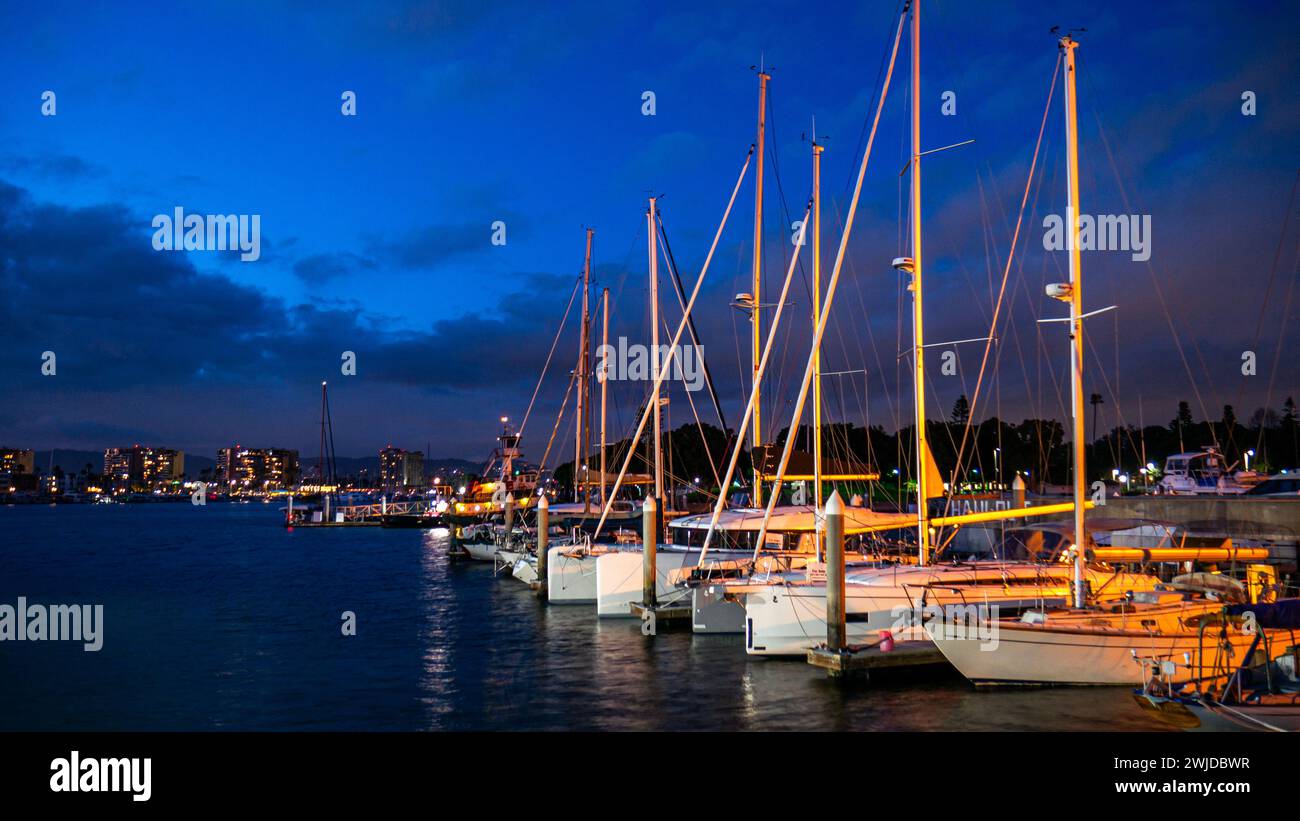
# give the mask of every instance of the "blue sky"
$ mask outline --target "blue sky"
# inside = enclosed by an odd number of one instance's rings
[[[13,3],[0,41],[0,385],[0,439],[14,446],[93,448],[147,440],[205,453],[233,441],[313,449],[317,383],[332,380],[340,453],[369,454],[388,442],[471,458],[487,451],[499,415],[521,417],[582,259],[583,227],[595,226],[597,278],[615,293],[615,334],[645,337],[645,194],[660,192],[674,250],[688,283],[698,271],[754,132],[757,61],[773,66],[766,223],[769,288],[779,287],[789,223],[808,197],[811,118],[828,145],[823,170],[828,224],[842,208],[898,7],[895,3],[747,4],[272,3],[249,4]],[[1096,356],[1123,381],[1091,385],[1135,423],[1140,395],[1146,423],[1167,421],[1180,397],[1215,417],[1230,402],[1241,416],[1300,390],[1300,366],[1272,354],[1293,347],[1297,323],[1284,315],[1297,252],[1294,218],[1270,281],[1300,147],[1296,6],[1265,3],[1244,15],[1236,4],[923,3],[923,143],[932,147],[974,137],[976,144],[927,160],[923,177],[930,339],[958,339],[988,332],[990,272],[999,279],[1056,57],[1051,25],[1080,26],[1083,211],[1125,213],[1108,147],[1134,211],[1153,215],[1152,268],[1117,254],[1084,255],[1089,305],[1121,304],[1117,317],[1096,321]],[[898,283],[887,262],[897,254],[907,92],[904,48],[869,173],[827,354],[828,368],[867,368],[870,381],[837,389],[835,416],[893,426],[911,410],[897,381]],[[999,393],[988,397],[1006,416],[1061,415],[1064,341],[1039,332],[1034,318],[1052,313],[1041,283],[1063,278],[1064,254],[1043,254],[1039,222],[1027,223],[999,352]],[[743,398],[735,336],[746,331],[726,302],[747,286],[753,179],[743,189],[701,299],[701,334],[734,417]],[[150,219],[179,205],[191,213],[260,214],[264,253],[255,264],[212,253],[164,254],[150,248]],[[807,344],[807,287],[801,279],[769,408],[786,414]],[[1037,216],[1064,208],[1059,87],[1045,141]],[[972,387],[980,350],[960,348],[962,376],[932,384],[939,408]],[[542,390],[537,427],[550,429],[571,361]],[[1259,347],[1259,376],[1240,377],[1240,351]],[[358,376],[337,375],[342,350],[358,351]],[[622,386],[622,425],[628,425],[640,389]],[[41,351],[59,353],[59,375],[40,376]],[[55,90],[58,115],[41,117],[41,92]],[[957,93],[957,116],[940,115],[940,93]],[[339,114],[344,90],[357,93],[357,117]],[[1258,115],[1241,115],[1242,91],[1257,93]],[[507,245],[490,244],[492,221],[507,223]],[[641,115],[643,91],[656,93],[656,116]],[[839,227],[823,231],[828,267]]]

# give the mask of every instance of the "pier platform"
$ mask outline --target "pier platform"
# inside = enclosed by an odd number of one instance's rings
[[[382,522],[369,520],[361,521],[350,521],[322,521],[318,522],[308,521],[300,521],[286,524],[285,527],[290,529],[303,528],[344,527],[380,527]]]
[[[852,646],[839,651],[831,651],[823,645],[807,651],[807,663],[826,670],[829,676],[836,678],[858,675],[867,676],[871,671],[892,668],[913,668],[948,665],[947,660],[933,643],[918,641],[911,642],[901,641],[895,644],[892,650],[882,651],[877,644]]]
[[[633,602],[629,604],[630,613],[637,619],[645,620],[647,614],[652,614],[656,628],[662,627],[682,627],[691,628],[693,612],[688,598],[684,603],[672,602],[648,606],[641,602]]]

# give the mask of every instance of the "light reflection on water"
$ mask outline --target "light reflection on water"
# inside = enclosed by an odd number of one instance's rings
[[[0,647],[0,729],[748,730],[1161,729],[1144,718],[1124,689],[976,691],[955,676],[844,688],[802,662],[748,658],[739,636],[695,636],[685,631],[644,638],[635,620],[596,619],[593,606],[547,606],[517,580],[494,577],[490,565],[448,561],[445,532],[359,528],[284,531],[262,505],[139,505],[0,508],[0,524],[16,537],[0,547],[0,601],[105,603],[105,650],[88,654],[66,644],[36,643]],[[357,636],[340,636],[340,614],[347,609],[357,613]]]

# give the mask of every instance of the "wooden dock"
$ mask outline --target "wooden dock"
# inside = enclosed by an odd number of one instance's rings
[[[839,651],[831,651],[823,645],[807,651],[807,663],[826,670],[829,676],[837,678],[857,675],[867,677],[871,671],[892,668],[915,668],[931,666],[945,666],[949,663],[935,645],[927,641],[897,642],[890,651],[882,651],[878,644],[852,646]]]
[[[629,606],[631,614],[645,623],[649,622],[652,626],[649,635],[653,635],[660,627],[672,628],[677,627],[691,628],[693,612],[689,597],[684,603],[679,602],[663,603],[652,606],[648,606],[641,602],[632,602]]]
[[[375,520],[348,520],[344,521],[299,521],[287,523],[285,527],[289,529],[304,528],[343,527],[380,527],[382,522]]]

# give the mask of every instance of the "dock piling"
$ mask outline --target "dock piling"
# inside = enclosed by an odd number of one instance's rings
[[[537,580],[531,585],[541,598],[547,599],[548,558],[549,504],[547,498],[543,492],[537,505]]]
[[[659,603],[657,595],[657,543],[662,532],[661,505],[653,496],[645,500],[643,507],[643,568],[642,601],[629,603],[630,614],[641,619],[642,635],[655,636],[660,627],[689,626],[692,618],[691,597],[671,599],[663,604]]]
[[[643,507],[643,588],[642,604],[646,607],[653,609],[656,605],[656,588],[657,512],[658,506],[655,498],[651,496],[645,499]]]
[[[837,489],[833,491],[824,508],[825,522],[826,554],[827,649],[833,652],[841,652],[847,644],[845,597],[844,515],[842,501]]]
[[[504,532],[502,542],[503,547],[509,547],[512,535],[514,515],[514,500],[513,496],[507,493],[504,503]]]

